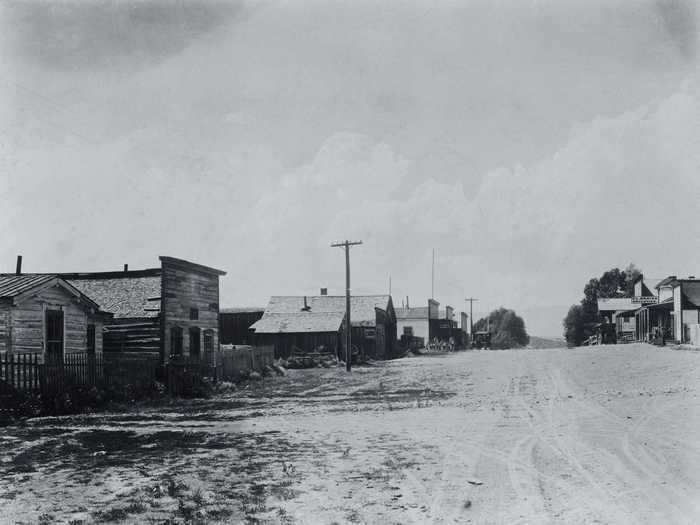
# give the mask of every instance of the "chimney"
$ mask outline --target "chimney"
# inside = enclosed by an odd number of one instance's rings
[[[18,255],[17,257],[16,268],[16,275],[21,275],[22,271],[22,255]]]
[[[124,272],[128,272],[128,264],[124,264],[123,270]]]
[[[326,296],[328,295],[328,291],[327,288],[321,288],[320,291],[320,295],[322,296]]]
[[[406,296],[406,308],[410,308],[409,303],[409,298],[410,297]]]
[[[307,296],[304,296],[304,308],[303,306],[302,311],[309,311],[310,309],[307,302]]]

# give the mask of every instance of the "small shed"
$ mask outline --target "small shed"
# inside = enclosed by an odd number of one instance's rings
[[[44,358],[62,360],[66,353],[82,353],[101,354],[103,346],[102,337],[104,324],[111,320],[112,314],[104,311],[88,296],[57,275],[45,274],[28,274],[10,275],[0,275],[0,352],[11,354],[40,354]]]

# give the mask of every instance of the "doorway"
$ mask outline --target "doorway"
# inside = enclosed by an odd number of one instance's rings
[[[64,314],[62,310],[46,310],[46,358],[56,362],[62,362],[64,350]]]

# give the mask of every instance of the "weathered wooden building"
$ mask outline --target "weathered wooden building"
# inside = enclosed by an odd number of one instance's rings
[[[335,332],[341,333],[340,342],[335,344],[336,351],[340,351],[339,345],[345,344],[345,340],[342,336],[346,327],[343,322],[347,301],[344,296],[317,295],[319,296],[276,296],[271,298],[262,318],[251,327],[255,332],[255,344],[269,344],[269,336],[277,329],[277,334],[290,334],[281,337],[284,342],[277,342],[276,346],[282,349],[293,345],[310,352],[323,339],[329,346],[336,339]],[[395,356],[397,351],[396,316],[391,297],[387,295],[351,296],[351,316],[352,344],[362,355],[375,359],[387,359]],[[304,327],[304,323],[307,319],[314,322],[302,332],[291,332],[289,326],[299,329]],[[298,334],[322,334],[307,337]]]
[[[325,352],[338,355],[342,347],[342,337],[345,312],[319,312],[302,309],[296,312],[265,312],[261,319],[250,327],[254,332],[255,344],[262,346],[273,345],[276,358],[288,358],[295,350],[306,353],[315,352]]]
[[[219,326],[220,340],[221,344],[250,345],[253,343],[253,334],[250,327],[262,317],[264,312],[264,308],[222,308],[219,314]]]
[[[163,364],[174,356],[190,356],[213,359],[215,350],[219,348],[219,277],[225,275],[223,271],[176,258],[160,256],[161,268],[130,271],[125,267],[124,271],[62,274],[63,278],[97,303],[101,308],[114,314],[113,320],[105,325],[104,348],[106,352],[151,352],[158,353]]]
[[[44,358],[62,360],[65,354],[86,352],[93,354],[100,354],[103,348],[102,333],[103,326],[110,323],[112,316],[103,310],[90,298],[58,275],[30,274],[9,275],[4,273],[0,278],[0,352],[13,355],[22,354],[39,354]]]

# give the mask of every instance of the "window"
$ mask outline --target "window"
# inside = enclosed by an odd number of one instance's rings
[[[412,337],[413,335],[413,327],[411,326],[404,326],[403,329],[403,335],[408,337]]]
[[[207,355],[213,353],[213,330],[204,330],[203,341],[204,350]]]
[[[192,307],[191,309],[190,307],[190,320],[197,320],[199,319],[199,315],[198,317],[199,312],[198,308],[196,308]]]
[[[175,326],[171,328],[171,355],[182,355],[183,351],[183,331],[181,327]]]
[[[87,350],[88,354],[93,355],[95,354],[96,342],[96,337],[95,324],[91,323],[87,325]]]

